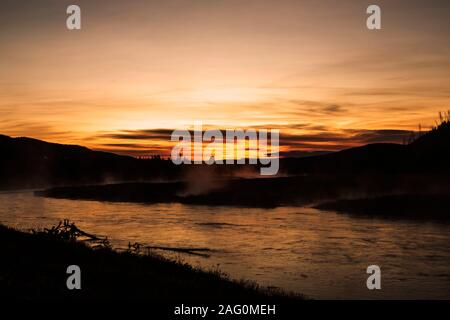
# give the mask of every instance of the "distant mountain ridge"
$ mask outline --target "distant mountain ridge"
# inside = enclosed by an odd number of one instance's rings
[[[158,176],[158,172],[165,163],[154,161],[143,162],[131,157],[118,155],[111,153],[96,151],[77,145],[65,145],[47,142],[35,139],[22,137],[16,138],[0,135],[0,185],[0,189],[31,188],[72,184],[84,184],[99,183],[149,178],[154,178]]]
[[[0,135],[0,189],[10,189],[37,188],[53,186],[95,184],[134,181],[147,181],[157,179],[183,179],[186,167],[192,170],[192,166],[175,166],[171,161],[159,160],[144,160],[98,151],[94,151],[82,146],[56,144],[26,137],[16,138]],[[301,158],[283,158],[280,162],[280,173],[289,175],[308,174],[350,174],[354,175],[384,173],[394,174],[413,173],[450,173],[450,121],[444,121],[435,129],[422,135],[408,145],[392,144],[371,144],[326,154]],[[213,166],[217,172],[226,172],[242,169],[242,166],[218,166]],[[256,172],[257,167],[253,166]]]
[[[370,144],[323,155],[298,159],[284,159],[284,168],[287,174],[314,173],[373,173],[377,172],[394,173],[445,172],[450,174],[450,121],[445,121],[432,130],[420,136],[410,143],[405,145],[384,143]]]

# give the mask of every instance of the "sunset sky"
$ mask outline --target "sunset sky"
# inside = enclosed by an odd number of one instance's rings
[[[79,144],[95,149],[133,155],[167,153],[171,130],[192,126],[197,120],[212,128],[280,128],[282,150],[287,154],[303,151],[332,150],[373,142],[399,142],[420,124],[426,129],[434,124],[438,111],[450,110],[450,1],[409,1],[247,0],[169,0],[126,1],[2,0],[0,4],[0,134],[32,137],[53,142]],[[69,32],[66,27],[66,7],[77,3],[82,9],[82,30]],[[382,10],[382,30],[372,32],[366,28],[366,9],[369,4],[378,4]]]

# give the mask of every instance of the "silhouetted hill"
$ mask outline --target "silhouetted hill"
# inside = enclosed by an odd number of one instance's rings
[[[419,137],[408,146],[410,161],[414,161],[419,166],[427,167],[429,170],[433,170],[445,172],[449,172],[450,156],[450,121],[444,121],[437,127]]]
[[[85,185],[126,182],[164,181],[178,179],[190,179],[195,176],[197,180],[201,176],[217,177],[221,175],[232,176],[236,174],[246,175],[256,171],[257,167],[248,165],[224,166],[220,165],[214,166],[199,165],[181,166],[174,165],[172,161],[159,158],[151,159],[138,159],[133,157],[117,155],[112,153],[96,151],[81,146],[56,144],[30,138],[13,138],[0,134],[0,189],[27,189],[51,187],[70,185]]]
[[[297,159],[295,158],[288,158],[281,161],[283,170],[289,174],[314,173],[328,174],[333,173],[354,173],[389,172],[393,172],[398,171],[401,163],[405,156],[406,149],[405,146],[396,144],[370,144],[364,146],[348,149],[333,153],[317,156]]]
[[[69,184],[76,184],[99,183],[139,179],[146,179],[157,178],[161,172],[167,173],[171,171],[165,168],[169,166],[172,167],[171,163],[164,161],[140,160],[130,157],[103,152],[95,151],[80,146],[51,143],[29,138],[16,138],[0,135],[0,189],[23,188],[32,188],[48,186],[55,186]]]
[[[192,178],[206,177],[210,180],[225,176],[254,176],[259,170],[257,166],[247,165],[218,165],[212,166],[202,165],[176,166],[171,161],[158,159],[144,160],[103,152],[93,151],[82,146],[56,144],[28,138],[13,138],[0,135],[0,189],[49,187],[54,186],[95,184],[138,181],[169,180],[177,179],[192,180]],[[372,144],[323,155],[300,158],[283,158],[280,162],[280,173],[290,175],[312,174],[331,175],[357,175],[362,177],[377,174],[397,175],[402,174],[449,174],[450,152],[450,123],[444,120],[441,125],[407,145],[393,144]]]
[[[450,122],[445,121],[435,128],[419,137],[411,143],[407,145],[393,144],[372,144],[323,155],[298,159],[290,158],[282,160],[282,167],[287,174],[317,173],[349,173],[356,174],[389,173],[395,174],[406,173],[428,173],[433,172],[450,173]]]

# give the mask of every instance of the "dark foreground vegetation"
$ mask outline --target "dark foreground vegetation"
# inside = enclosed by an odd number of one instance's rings
[[[67,222],[56,227],[37,232],[29,233],[22,232],[0,225],[0,242],[1,252],[0,275],[0,296],[4,298],[43,299],[110,299],[147,300],[169,302],[220,302],[231,301],[286,302],[300,300],[300,296],[288,295],[276,290],[260,288],[254,283],[246,281],[233,281],[218,271],[203,271],[182,263],[169,260],[159,255],[152,253],[143,254],[137,251],[136,246],[131,246],[126,252],[118,252],[112,249],[106,239],[101,239],[80,230],[74,225]],[[68,290],[66,284],[67,277],[66,270],[69,265],[78,265],[81,269],[81,290]],[[88,241],[83,243],[81,239]]]

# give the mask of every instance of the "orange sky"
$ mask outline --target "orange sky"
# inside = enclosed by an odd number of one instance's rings
[[[44,0],[34,3],[7,0],[0,3],[0,133],[13,136],[29,136],[54,142],[80,144],[96,149],[129,154],[167,153],[170,129],[191,127],[195,120],[220,129],[257,127],[281,129],[283,151],[335,150],[354,145],[380,141],[399,142],[406,134],[403,130],[416,130],[420,122],[425,128],[432,125],[438,111],[450,109],[450,6],[448,1],[341,1],[337,1],[243,0],[79,1]],[[382,31],[368,31],[365,25],[366,7],[373,2],[382,6]],[[82,12],[82,31],[67,31],[65,8],[74,3],[80,5]]]

